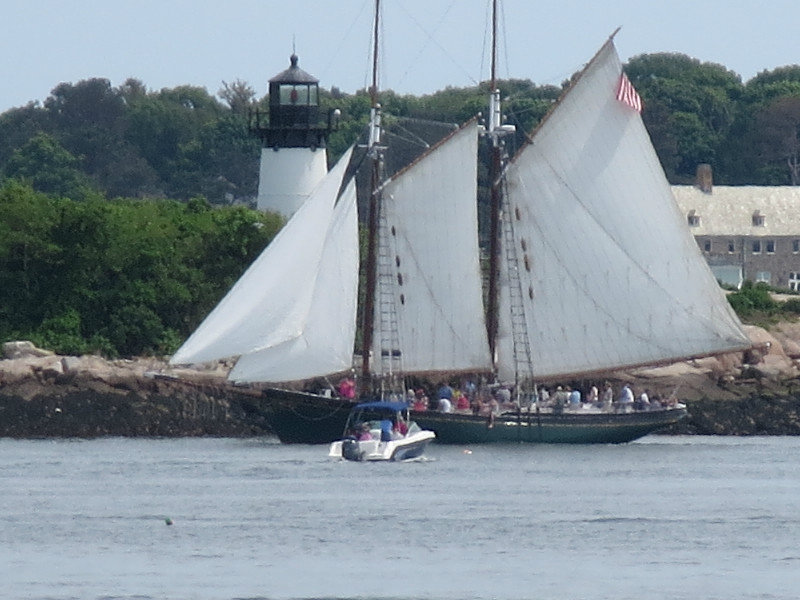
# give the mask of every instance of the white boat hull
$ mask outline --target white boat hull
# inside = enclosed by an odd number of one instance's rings
[[[329,457],[357,461],[400,461],[418,458],[423,454],[428,444],[436,437],[432,431],[418,431],[403,438],[389,441],[381,441],[377,439],[359,441],[353,438],[348,438],[333,442],[330,447]]]

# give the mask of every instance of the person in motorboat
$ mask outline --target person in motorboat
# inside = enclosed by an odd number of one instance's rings
[[[360,441],[368,441],[374,439],[370,431],[370,426],[368,422],[365,422],[361,424],[360,432],[358,433],[357,440]]]
[[[406,436],[408,432],[408,426],[406,422],[402,419],[398,419],[394,424],[393,429],[393,433],[392,435],[393,439],[398,439],[402,438]]]

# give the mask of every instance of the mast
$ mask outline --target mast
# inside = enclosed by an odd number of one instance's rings
[[[502,151],[499,137],[500,115],[500,96],[496,84],[497,8],[497,0],[493,0],[492,13],[492,41],[489,115],[487,132],[491,142],[491,159],[489,175],[490,179],[490,217],[489,282],[487,314],[487,330],[490,352],[493,363],[496,359],[496,341],[498,329],[499,279],[500,235],[501,187],[500,176],[502,165]]]
[[[370,91],[372,107],[370,113],[368,152],[371,164],[371,190],[369,202],[367,254],[365,283],[364,320],[362,330],[362,379],[364,383],[362,392],[372,387],[370,356],[374,332],[374,302],[377,274],[377,243],[378,229],[379,191],[381,179],[382,155],[380,145],[381,137],[380,106],[378,102],[378,84],[377,77],[379,36],[380,0],[375,0],[373,43],[372,85]]]
[[[497,353],[499,323],[500,265],[502,246],[501,235],[502,213],[503,207],[505,146],[503,138],[515,131],[515,126],[503,124],[500,94],[497,83],[498,0],[492,0],[492,42],[489,110],[489,116],[486,128],[486,134],[490,139],[491,147],[489,171],[490,183],[490,216],[489,277],[486,322],[487,334],[491,358],[497,373],[498,351]]]

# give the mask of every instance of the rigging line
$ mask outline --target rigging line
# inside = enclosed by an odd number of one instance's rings
[[[338,58],[347,40],[349,39],[354,28],[361,20],[366,7],[370,2],[370,0],[363,0],[360,8],[354,20],[353,19],[337,45],[333,52],[329,54],[330,59],[321,72],[324,78],[330,71],[334,63]]]
[[[413,60],[409,62],[409,66],[399,79],[398,83],[402,83],[409,74],[413,67],[412,65],[417,64],[428,43],[433,43],[450,61],[455,66],[462,71],[465,76],[476,86],[478,83],[464,66],[455,59],[436,39],[433,35],[442,25],[447,15],[453,7],[459,0],[452,0],[444,11],[435,26],[432,32],[427,31],[416,17],[399,1],[398,6],[405,12],[408,17],[425,35],[427,39],[425,43],[419,48],[416,55]]]
[[[483,73],[486,61],[486,48],[494,44],[496,47],[497,41],[493,33],[487,33],[494,28],[491,26],[493,9],[492,8],[493,0],[487,0],[484,22],[485,23],[480,66],[480,73]],[[500,16],[502,36],[498,34],[497,37],[502,37],[503,43],[504,56],[506,65],[506,74],[510,73],[510,69],[508,63],[508,36],[506,35],[505,14],[502,0],[497,0]],[[488,43],[487,39],[492,39]],[[510,78],[507,74],[506,78]]]
[[[399,140],[405,141],[411,144],[418,145],[424,148],[430,148],[430,144],[425,141],[424,139],[410,131],[399,126],[396,126],[409,136],[401,135],[390,131],[384,130],[385,136],[393,137]]]
[[[492,36],[487,32],[491,29],[492,17],[491,18],[492,10],[491,8],[493,0],[487,0],[486,5],[486,9],[484,15],[484,26],[481,56],[479,73],[483,74],[487,58],[486,54],[487,48],[490,42],[486,41]]]
[[[586,205],[564,179],[560,175],[549,161],[545,161],[553,174],[598,227],[612,242],[616,239],[603,224]],[[686,310],[686,306],[659,283],[649,272],[637,262],[632,260],[632,262],[642,274],[676,304]],[[598,309],[618,325],[624,326],[618,321],[598,303],[591,294],[584,293],[585,297]],[[668,348],[657,343],[651,338],[628,331],[642,341],[648,342],[662,350],[668,350]],[[568,269],[562,271],[567,274],[578,290],[586,291],[576,277]],[[559,257],[559,264],[564,267],[566,263],[560,259],[562,255],[555,246],[547,244],[555,256]],[[714,327],[708,325],[709,319],[703,319],[698,322],[705,325],[707,330],[714,332]],[[536,221],[532,220],[534,228],[541,234],[543,231]],[[615,242],[614,246],[621,250],[623,249]],[[547,240],[546,236],[540,235],[541,240]],[[521,177],[518,182],[525,186]],[[624,254],[630,258],[629,254],[623,250]]]
[[[503,41],[504,57],[506,65],[506,73],[509,74],[510,72],[510,67],[508,63],[509,52],[508,51],[508,37],[506,34],[506,28],[505,13],[502,1],[499,1],[500,15],[500,20],[502,24],[503,36],[502,35]]]

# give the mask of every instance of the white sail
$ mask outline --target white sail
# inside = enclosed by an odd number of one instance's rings
[[[229,375],[230,380],[244,382],[273,382],[296,381],[343,371],[352,368],[353,348],[355,339],[359,257],[358,250],[358,225],[355,180],[351,180],[337,203],[325,241],[322,258],[316,279],[308,320],[300,335],[281,344],[242,356]]]
[[[491,369],[483,310],[477,232],[476,192],[477,188],[477,124],[471,121],[387,182],[382,191],[382,208],[385,221],[380,227],[381,243],[391,268],[392,294],[397,316],[397,337],[385,327],[381,331],[381,312],[386,310],[386,296],[382,301],[380,285],[376,293],[375,306],[376,312],[373,351],[373,371],[381,373],[381,352],[399,356],[404,373],[443,371],[487,371]],[[379,273],[383,285],[388,278]]]
[[[701,255],[676,204],[639,113],[615,98],[622,68],[612,41],[608,41],[507,169],[508,214],[515,230],[514,249],[519,259],[516,265],[501,264],[506,270],[501,292],[499,371],[502,378],[514,378],[513,329],[509,316],[511,285],[508,268],[517,268],[527,338],[531,349],[534,376],[548,378],[655,363],[743,348],[750,344]]]
[[[171,359],[171,364],[191,364],[249,354],[292,340],[303,332],[308,318],[318,273],[320,269],[335,202],[352,152],[351,147],[319,184],[308,200],[296,213],[208,316]]]

